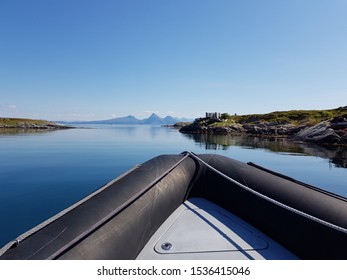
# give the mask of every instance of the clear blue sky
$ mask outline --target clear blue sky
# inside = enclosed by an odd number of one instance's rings
[[[339,0],[169,0],[0,0],[0,116],[36,118],[54,120],[83,120],[106,119],[131,114],[142,119],[154,111],[162,117],[168,115],[194,118],[202,115],[207,111],[227,112],[233,114],[263,113],[280,110],[301,109],[325,109],[347,106],[347,0]]]

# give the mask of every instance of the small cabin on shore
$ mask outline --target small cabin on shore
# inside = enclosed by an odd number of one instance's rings
[[[206,112],[206,118],[212,119],[215,120],[220,120],[221,116],[221,113],[215,112],[212,113]]]

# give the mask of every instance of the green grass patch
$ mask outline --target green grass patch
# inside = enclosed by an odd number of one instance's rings
[[[296,125],[305,124],[314,125],[325,120],[329,120],[347,111],[347,109],[342,109],[338,109],[326,110],[300,110],[284,111],[274,112],[266,114],[258,114],[238,116],[232,116],[235,122],[242,123],[247,123],[252,124],[262,122],[270,122],[276,124],[291,124]]]

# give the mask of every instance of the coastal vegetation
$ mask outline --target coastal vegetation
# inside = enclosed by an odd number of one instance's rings
[[[209,125],[218,126],[222,126],[226,124],[250,124],[265,123],[280,124],[305,125],[315,125],[325,120],[334,119],[332,118],[347,116],[347,106],[335,109],[325,110],[301,110],[281,111],[277,111],[265,114],[232,115],[225,113],[221,114],[221,119],[209,120]],[[206,121],[206,118],[195,119],[197,123]]]
[[[63,129],[72,128],[72,127],[64,125],[62,125],[44,120],[40,120],[21,118],[0,118],[0,128],[6,129],[7,128],[29,129]]]

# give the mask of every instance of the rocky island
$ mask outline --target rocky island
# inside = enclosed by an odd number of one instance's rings
[[[44,120],[25,119],[21,118],[0,118],[0,129],[23,129],[50,130],[61,129],[65,129],[74,128],[71,126],[63,125],[52,122],[51,122]]]
[[[182,133],[199,134],[215,134],[219,135],[234,134],[244,134],[256,136],[279,137],[287,137],[294,141],[309,142],[319,144],[330,144],[347,145],[347,106],[329,110],[300,110],[273,112],[268,114],[236,115],[230,115],[227,113],[220,114],[216,113],[206,113],[206,117],[202,118],[198,118],[192,123],[182,126],[179,131]]]

